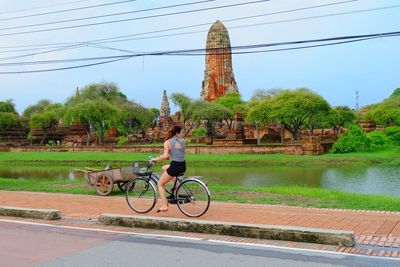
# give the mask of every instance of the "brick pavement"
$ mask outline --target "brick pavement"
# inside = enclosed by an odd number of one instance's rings
[[[357,244],[354,248],[334,247],[338,252],[395,257],[400,257],[400,213],[387,212],[359,211],[293,207],[270,205],[238,204],[232,203],[212,202],[209,210],[200,220],[222,221],[244,223],[279,225],[295,226],[355,231]],[[134,215],[135,213],[129,209],[124,197],[114,196],[103,197],[98,196],[63,194],[28,192],[0,191],[0,206],[14,206],[18,207],[56,209],[60,210],[63,218],[80,221],[96,221],[100,214],[107,213]],[[170,206],[169,212],[157,215],[155,207],[147,216],[186,218],[175,206]],[[293,243],[283,242],[289,246],[297,246]],[[319,246],[318,249],[324,249],[324,246]],[[282,242],[270,241],[274,244]],[[326,250],[332,250],[327,245]]]

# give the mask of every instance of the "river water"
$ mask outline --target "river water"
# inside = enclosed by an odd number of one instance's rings
[[[202,176],[211,184],[246,186],[292,185],[296,185],[313,187],[366,194],[379,194],[396,196],[400,196],[400,168],[395,166],[377,166],[348,165],[344,166],[326,167],[327,166],[303,167],[271,166],[265,167],[192,167],[188,168],[187,175]],[[83,174],[78,174],[73,172],[74,167],[68,166],[0,166],[0,177],[4,178],[21,179],[64,180],[70,180],[83,179]]]

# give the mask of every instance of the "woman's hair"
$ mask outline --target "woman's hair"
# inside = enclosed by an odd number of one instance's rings
[[[171,134],[172,132],[172,136],[176,136],[175,135],[180,133],[182,129],[180,126],[174,126],[172,129]]]
[[[165,134],[165,141],[166,141],[172,138],[173,137],[172,130],[174,129],[168,129]]]

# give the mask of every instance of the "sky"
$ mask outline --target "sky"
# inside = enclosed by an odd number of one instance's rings
[[[193,0],[168,1],[146,0],[127,1],[119,0],[29,0],[0,0],[0,101],[12,99],[20,113],[27,107],[42,99],[47,99],[61,104],[79,88],[98,82],[114,82],[129,99],[148,107],[160,108],[163,90],[169,95],[175,92],[184,93],[194,99],[200,98],[201,85],[204,78],[205,56],[142,55],[150,52],[205,48],[207,33],[213,22],[219,20],[224,23],[229,32],[232,47],[252,45],[400,31],[400,1],[396,0],[296,0],[272,0],[268,1],[220,0],[209,1]],[[391,94],[400,84],[399,65],[400,59],[400,36],[336,45],[295,50],[233,55],[233,70],[242,98],[247,101],[251,98],[255,90],[276,88],[291,89],[307,87],[323,97],[333,106],[344,105],[356,108],[356,90],[359,95],[359,107],[379,102]],[[21,72],[62,68],[99,62],[103,60],[49,63],[44,61],[116,56],[141,55],[107,64],[67,70],[26,73]],[[165,29],[203,24],[203,26],[167,31]],[[85,24],[99,23],[117,20],[126,21],[79,27]],[[109,39],[102,42],[97,40],[129,35],[129,39]],[[228,20],[257,15],[258,17],[232,21]],[[34,62],[30,66],[20,62]],[[121,16],[112,14],[130,12]],[[172,111],[178,111],[171,102]],[[5,74],[8,72],[19,72],[18,74]],[[221,7],[235,4],[239,6]],[[177,7],[160,8],[173,5]],[[158,10],[142,11],[154,8]]]

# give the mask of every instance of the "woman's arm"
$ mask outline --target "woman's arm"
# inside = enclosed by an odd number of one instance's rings
[[[164,143],[164,151],[163,155],[161,155],[157,157],[152,159],[152,161],[156,162],[157,161],[168,160],[169,158],[169,143],[170,142],[166,141]]]

